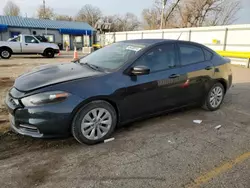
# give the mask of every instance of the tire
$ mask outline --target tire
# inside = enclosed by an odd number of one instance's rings
[[[220,83],[218,82],[214,84],[209,91],[206,97],[203,105],[202,108],[209,111],[214,111],[220,108],[221,105],[223,101],[225,93],[225,89],[223,85]]]
[[[55,54],[53,50],[51,49],[49,49],[45,51],[43,56],[47,57],[48,58],[54,58]]]
[[[74,137],[79,143],[91,145],[99,143],[110,137],[110,136],[113,132],[116,126],[117,122],[117,115],[115,110],[112,105],[105,101],[104,101],[98,100],[100,101],[95,101],[91,102],[79,109],[74,118],[72,124],[72,130],[71,130]]]
[[[0,57],[3,59],[9,59],[11,57],[12,53],[10,49],[4,48],[5,49],[0,49]]]

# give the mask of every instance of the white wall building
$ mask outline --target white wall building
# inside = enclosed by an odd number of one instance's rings
[[[214,50],[238,51],[245,52],[250,52],[250,24],[246,25],[241,25],[219,26],[208,27],[190,28],[169,29],[159,30],[153,30],[133,31],[125,32],[105,33],[105,44],[109,44],[115,42],[126,40],[137,39],[162,39],[160,38],[167,39],[177,39],[196,42],[203,44],[209,47]]]

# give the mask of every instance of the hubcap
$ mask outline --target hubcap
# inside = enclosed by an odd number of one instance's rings
[[[211,92],[210,97],[210,104],[213,108],[217,108],[221,103],[223,98],[223,89],[220,87],[219,86],[215,87]]]
[[[52,56],[52,52],[48,51],[50,52],[47,52],[47,56],[50,57]]]
[[[93,140],[97,140],[101,138],[107,134],[111,127],[112,123],[112,117],[110,113],[110,112],[103,108],[95,108],[87,113],[84,117],[81,124],[81,130],[84,136],[88,139]]]
[[[5,51],[2,51],[1,55],[6,58],[9,56],[9,52],[4,50]]]

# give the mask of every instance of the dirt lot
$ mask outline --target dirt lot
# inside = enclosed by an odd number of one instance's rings
[[[197,108],[184,110],[129,125],[116,131],[114,135],[116,141],[92,146],[80,145],[72,138],[58,140],[39,140],[17,135],[8,131],[8,116],[3,104],[5,94],[17,76],[31,69],[36,66],[51,63],[71,61],[71,56],[64,56],[53,59],[46,59],[36,56],[30,57],[15,57],[6,61],[0,59],[0,95],[1,99],[0,108],[0,182],[1,188],[16,187],[20,188],[37,187],[42,188],[55,187],[66,188],[119,187],[203,187],[207,188],[232,187],[246,188],[250,187],[250,135],[250,70],[237,67],[233,67],[234,77],[234,86],[229,92],[221,109],[215,112],[207,112]],[[204,120],[200,125],[192,123],[194,119]],[[218,124],[222,126],[219,130],[214,129]]]

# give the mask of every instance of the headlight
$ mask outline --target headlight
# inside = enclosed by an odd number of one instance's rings
[[[69,95],[68,93],[60,91],[55,91],[51,92],[46,92],[33,95],[29,96],[30,97],[26,97],[20,100],[24,106],[35,106],[47,104],[52,103],[60,102],[66,99]]]

